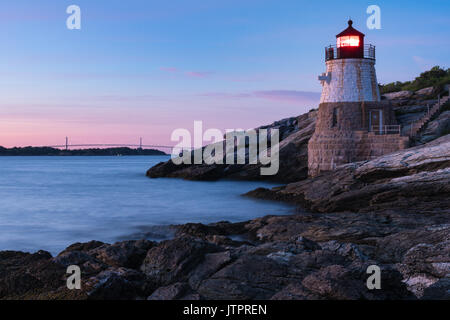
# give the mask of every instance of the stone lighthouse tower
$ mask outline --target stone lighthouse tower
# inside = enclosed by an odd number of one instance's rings
[[[323,87],[320,102],[315,132],[309,142],[308,149],[308,159],[309,175],[314,176],[323,171],[333,170],[336,166],[351,162],[366,160],[407,147],[408,138],[400,136],[400,128],[397,124],[390,103],[381,101],[375,69],[375,46],[364,43],[364,34],[352,27],[353,22],[349,19],[347,28],[336,36],[336,45],[331,45],[325,48],[325,54],[326,72],[318,77]]]

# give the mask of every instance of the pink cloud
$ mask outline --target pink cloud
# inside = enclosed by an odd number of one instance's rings
[[[174,73],[178,71],[178,69],[174,67],[161,67],[160,70],[163,71],[171,73]]]
[[[212,74],[212,72],[192,71],[187,71],[179,70],[178,68],[174,67],[160,67],[160,70],[168,73],[172,74],[180,72],[183,72],[185,76],[196,78],[203,78],[207,77]]]
[[[192,71],[188,71],[190,72],[186,72],[186,76],[187,75],[191,77],[200,78],[204,78],[212,74],[210,73],[212,72],[202,72]]]

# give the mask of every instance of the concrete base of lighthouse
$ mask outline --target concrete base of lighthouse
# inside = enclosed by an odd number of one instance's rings
[[[406,137],[401,137],[400,133],[396,134],[378,134],[369,130],[370,126],[370,114],[375,111],[383,113],[383,125],[392,125],[396,124],[395,116],[389,102],[349,102],[323,103],[319,105],[318,118],[316,125],[315,132],[309,142],[308,147],[308,167],[310,176],[317,176],[320,172],[333,170],[339,165],[352,162],[367,160],[408,147],[409,139]]]

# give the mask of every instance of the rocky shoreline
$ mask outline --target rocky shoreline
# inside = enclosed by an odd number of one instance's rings
[[[450,134],[426,144],[403,150],[379,157],[373,160],[347,164],[338,167],[333,171],[323,173],[316,177],[303,180],[269,190],[262,188],[251,191],[245,195],[259,198],[293,202],[315,212],[338,212],[348,210],[355,212],[376,212],[381,210],[398,209],[414,210],[423,213],[431,213],[438,212],[450,219],[450,160]]]
[[[299,213],[287,216],[267,216],[249,221],[237,223],[220,222],[208,225],[190,224],[171,226],[175,233],[174,239],[157,242],[145,240],[133,240],[107,244],[97,241],[73,244],[53,258],[48,252],[40,251],[33,254],[13,251],[0,251],[0,299],[182,299],[187,300],[210,299],[439,299],[450,299],[450,225],[448,216],[439,212],[424,213],[406,209],[361,213],[347,211],[336,213]],[[69,290],[66,286],[66,268],[70,265],[79,265],[82,271],[82,290]],[[381,269],[381,290],[369,290],[366,286],[368,265],[378,265]]]
[[[275,200],[290,201],[300,205],[297,214],[285,216],[267,216],[240,223],[188,224],[170,226],[174,237],[160,242],[145,240],[132,240],[108,244],[97,241],[73,244],[54,257],[44,250],[33,254],[10,251],[0,251],[0,299],[222,299],[450,299],[450,178],[450,134],[429,143],[371,160],[342,166],[334,171],[272,189],[259,189],[249,192],[247,196]],[[66,268],[70,265],[79,265],[82,271],[82,290],[69,290],[66,286]],[[367,269],[371,264],[381,267],[381,290],[369,290],[366,285]]]
[[[445,110],[432,121],[410,148],[371,160],[340,166],[334,171],[307,179],[307,143],[314,130],[316,110],[303,115],[278,121],[267,127],[280,129],[281,136],[280,151],[281,165],[279,174],[274,179],[288,184],[272,189],[257,189],[245,195],[257,198],[292,202],[300,206],[297,214],[285,216],[267,216],[240,223],[188,224],[170,226],[174,238],[158,242],[141,239],[108,244],[97,241],[73,244],[53,258],[49,252],[26,253],[13,251],[0,251],[0,299],[181,299],[188,300],[211,299],[365,299],[373,300],[394,299],[450,299],[450,135],[445,133],[450,122]],[[168,161],[148,170],[148,177],[173,177],[197,180],[214,180],[222,178],[247,179],[260,179],[258,165],[217,165],[175,166]],[[411,96],[397,95],[402,99],[393,102],[400,120],[406,123],[425,110]],[[79,265],[82,272],[81,290],[68,290],[66,284],[68,265]],[[381,290],[369,290],[366,285],[367,269],[371,264],[381,267]]]

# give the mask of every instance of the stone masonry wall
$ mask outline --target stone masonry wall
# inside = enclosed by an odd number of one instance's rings
[[[360,131],[350,131],[338,132],[328,131],[313,136],[309,142],[308,147],[308,174],[311,176],[316,176],[322,171],[328,171],[333,170],[338,166],[347,163],[374,159],[374,158],[400,150],[407,148],[409,143],[408,137],[403,137],[398,134],[380,135],[376,135],[372,132]]]
[[[409,140],[407,137],[403,137],[399,134],[377,135],[369,131],[368,116],[370,110],[383,110],[383,124],[386,125],[396,124],[395,116],[389,102],[342,102],[340,103],[323,103],[319,105],[318,118],[316,125],[315,132],[309,142],[308,147],[308,169],[309,175],[314,176],[323,171],[333,170],[336,166],[347,163],[372,159],[376,157],[408,147]]]
[[[369,116],[370,110],[383,110],[383,125],[389,125],[396,124],[395,114],[391,105],[390,102],[350,102],[328,103],[322,103],[319,105],[318,116],[316,127],[316,131],[331,130],[345,131],[346,130],[369,130]],[[334,112],[335,114],[335,125],[333,128],[333,124]]]

